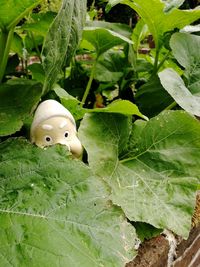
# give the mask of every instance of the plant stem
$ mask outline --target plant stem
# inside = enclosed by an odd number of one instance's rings
[[[37,55],[40,61],[41,64],[42,62],[42,60],[40,51],[34,37],[33,33],[30,31],[30,36],[32,40],[37,53]]]
[[[153,71],[153,75],[157,73],[158,69],[159,53],[159,49],[156,49],[156,54],[155,58]]]
[[[12,39],[14,32],[14,28],[12,28],[8,33],[4,33],[8,36],[6,36],[5,44],[4,48],[3,55],[2,59],[0,63],[0,82],[1,84],[4,74],[7,64],[10,48]]]
[[[1,64],[3,57],[6,44],[7,38],[7,32],[6,32],[2,30],[0,33],[0,64]]]
[[[90,91],[93,79],[94,79],[95,69],[96,71],[97,58],[96,58],[94,63],[92,67],[90,77],[86,87],[86,89],[83,96],[81,103],[81,107],[82,106],[84,105]]]
[[[163,58],[160,63],[159,63],[157,67],[157,72],[159,70],[164,63],[167,58],[168,58],[170,53],[172,52],[170,51],[168,51]]]
[[[177,104],[175,101],[173,102],[168,106],[163,110],[170,110],[176,106]]]

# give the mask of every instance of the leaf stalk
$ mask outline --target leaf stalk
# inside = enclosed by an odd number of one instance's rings
[[[97,61],[97,57],[92,67],[90,76],[87,84],[86,89],[83,96],[81,103],[81,107],[82,106],[84,105],[90,91],[92,84],[92,82],[94,78],[96,67]]]
[[[2,53],[3,56],[2,57],[0,61],[0,83],[2,83],[2,81],[5,71],[7,64],[10,48],[14,32],[14,28],[15,27],[11,28],[9,32],[4,32],[3,35],[4,35],[3,37],[1,49],[3,50]]]

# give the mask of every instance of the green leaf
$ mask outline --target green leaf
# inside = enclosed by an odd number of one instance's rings
[[[148,118],[141,113],[136,105],[127,100],[118,100],[114,101],[106,107],[105,108],[101,108],[87,109],[80,106],[80,101],[69,94],[63,89],[58,87],[57,87],[53,89],[57,95],[60,99],[62,104],[72,113],[76,120],[83,118],[84,114],[87,113],[115,113],[127,115],[136,115],[146,120],[148,120]]]
[[[108,29],[99,27],[85,27],[83,33],[83,38],[89,42],[93,45],[96,51],[97,57],[98,57],[105,52],[115,46],[125,44],[123,43],[127,43],[132,44],[132,41],[123,35]]]
[[[56,15],[56,13],[54,12],[49,12],[51,11],[44,13],[32,14],[31,18],[33,22],[30,23],[30,22],[25,23],[22,27],[23,30],[29,31],[42,36],[45,37],[51,24],[53,21]]]
[[[153,117],[153,116],[157,115],[167,107],[174,101],[172,97],[168,94],[161,84],[160,79],[156,76],[154,76],[145,84],[138,89],[135,96],[136,100],[136,103],[142,113],[149,117]]]
[[[22,0],[24,1],[18,0],[14,0],[16,1],[10,0],[1,0],[0,17],[0,28],[6,30],[4,29],[10,30],[10,28],[15,27],[20,21],[22,19],[34,8],[39,5],[42,1],[43,0],[34,1],[36,0]]]
[[[165,69],[165,70],[161,72],[158,74],[162,85],[166,90],[172,97],[175,100],[178,105],[188,112],[194,115],[199,116],[200,116],[200,97],[192,95],[185,85],[184,82],[180,76],[172,69]]]
[[[128,66],[127,60],[124,56],[124,53],[121,51],[107,51],[99,57],[95,70],[95,79],[100,81],[101,82],[110,82],[112,83],[117,82],[122,78],[126,68],[130,67],[130,63]]]
[[[114,101],[106,107],[104,108],[96,108],[91,110],[91,112],[110,113],[116,113],[126,115],[136,115],[146,120],[148,120],[148,118],[141,113],[136,105],[131,102],[127,100],[118,100]]]
[[[173,53],[178,62],[185,68],[185,75],[187,79],[188,83],[187,86],[189,90],[192,94],[199,95],[200,95],[200,78],[199,80],[200,74],[200,57],[199,53],[200,47],[200,36],[198,36],[186,33],[174,33],[170,41],[170,45]]]
[[[198,36],[186,33],[176,33],[174,34],[173,34],[171,39],[170,41],[170,45],[172,49],[173,54],[179,63],[186,69],[193,67],[194,63],[196,66],[200,61],[200,56],[199,52],[200,48],[200,36]]]
[[[191,225],[191,219],[195,202],[195,194],[197,187],[197,182],[200,177],[198,164],[200,155],[200,125],[198,121],[183,111],[171,111],[163,113],[147,122],[136,121],[133,125],[131,136],[130,135],[130,126],[124,116],[113,114],[90,114],[84,117],[79,130],[79,136],[88,154],[89,165],[99,176],[104,178],[112,189],[112,201],[119,206],[121,206],[129,220],[145,222],[150,224],[157,228],[167,228],[186,238],[189,233]]]
[[[33,107],[39,102],[41,95],[42,91],[42,87],[40,83],[30,80],[17,79],[19,80],[13,80],[7,83],[0,85],[0,136],[4,136],[12,134],[21,129],[23,122],[26,118],[31,112]]]
[[[63,266],[72,267],[76,266],[89,267],[111,266],[122,267],[136,254],[133,250],[135,235],[134,228],[129,224],[120,208],[112,205],[109,199],[109,189],[101,179],[93,175],[90,169],[80,161],[71,158],[64,146],[55,146],[44,150],[32,145],[23,139],[11,139],[0,144],[0,178],[1,189],[0,194],[0,230],[1,248],[0,266],[30,266],[56,267]]]
[[[42,53],[43,59],[43,66],[45,71],[46,77],[44,87],[44,91],[49,91],[52,87],[52,85],[56,82],[58,74],[61,72],[64,62],[67,66],[75,52],[80,40],[82,32],[83,25],[85,20],[86,10],[86,0],[63,0],[61,8],[51,26],[45,40]]]
[[[14,33],[13,38],[11,43],[11,47],[10,48],[12,54],[13,52],[18,54],[21,57],[23,57],[23,42],[21,37],[16,33]]]
[[[43,84],[45,79],[45,75],[42,65],[39,63],[34,63],[28,66],[28,70],[30,71],[32,75],[32,79],[37,80],[37,81],[42,83]]]
[[[190,25],[186,26],[181,30],[180,31],[180,32],[187,33],[193,33],[200,32],[200,24],[196,25]]]
[[[163,229],[158,229],[149,224],[144,223],[140,222],[135,222],[134,224],[133,222],[133,226],[136,228],[136,232],[138,236],[143,243],[144,240],[148,240],[152,238],[157,236],[163,232]]]
[[[54,90],[56,94],[60,99],[63,106],[65,106],[73,115],[76,121],[77,120],[82,119],[84,115],[87,111],[88,110],[84,108],[80,105],[81,103],[78,99],[74,97],[69,94],[63,89],[57,86],[54,89]]]
[[[164,2],[166,7],[165,8],[165,12],[168,12],[173,9],[177,7],[179,7],[183,4],[185,0],[162,0],[162,2]]]
[[[137,23],[133,30],[132,36],[133,46],[136,53],[138,52],[139,46],[142,40],[146,37],[149,32],[147,25],[146,25],[142,19],[140,19]]]
[[[145,0],[147,1],[139,0],[110,0],[108,6],[110,8],[115,5],[119,3],[128,5],[137,12],[148,26],[149,30],[152,34],[157,48],[159,50],[162,45],[162,38],[165,32],[168,32],[176,28],[180,29],[189,24],[199,19],[200,17],[200,9],[188,10],[181,10],[174,8],[169,12],[165,12],[166,4],[158,0]]]
[[[116,32],[121,35],[125,37],[130,38],[132,33],[132,29],[127,25],[126,24],[109,22],[96,20],[94,21],[88,21],[86,25],[86,26],[90,27],[105,28],[112,31]]]

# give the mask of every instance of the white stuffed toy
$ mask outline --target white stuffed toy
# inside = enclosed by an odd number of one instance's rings
[[[35,113],[33,121],[31,127],[30,138],[31,136],[31,142],[36,144],[38,146],[43,148],[50,145],[59,144],[66,145],[71,153],[76,157],[81,157],[83,149],[80,141],[77,136],[76,124],[74,119],[71,113],[63,106],[58,102],[54,100],[46,100],[39,105]]]

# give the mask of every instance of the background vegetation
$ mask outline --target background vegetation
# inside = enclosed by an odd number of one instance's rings
[[[200,16],[199,1],[167,0],[135,0],[85,1],[81,0],[43,1],[13,1],[1,1],[0,18],[0,197],[0,237],[2,244],[0,266],[87,266],[123,266],[135,256],[138,243],[167,229],[186,239],[191,228],[191,220],[194,210],[196,192],[199,188],[200,126],[198,119],[200,115],[199,95],[200,81],[200,29],[199,22]],[[29,132],[34,112],[39,102],[49,98],[57,100],[70,110],[77,122],[79,137],[85,149],[82,160],[74,159],[64,147],[58,145],[42,150],[29,142]]]

